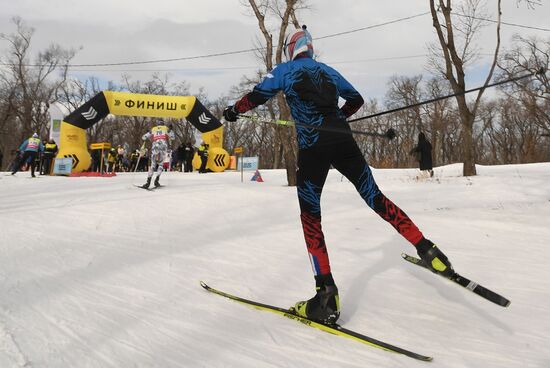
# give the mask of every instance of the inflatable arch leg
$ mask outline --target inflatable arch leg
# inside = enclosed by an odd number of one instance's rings
[[[206,168],[214,172],[222,172],[230,165],[230,156],[222,146],[223,144],[223,125],[218,128],[209,132],[202,133],[201,137],[204,142],[209,145],[208,158]],[[194,169],[197,170],[201,167],[201,160],[197,152],[195,154],[192,163]]]

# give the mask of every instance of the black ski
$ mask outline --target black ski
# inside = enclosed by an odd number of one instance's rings
[[[455,272],[454,274],[448,278],[450,280],[457,284],[494,303],[504,307],[508,307],[511,302],[504,297],[482,286]],[[411,263],[424,268],[430,270],[419,258],[408,255],[409,254],[402,253],[401,255],[403,259]]]
[[[226,293],[210,287],[205,283],[201,281],[200,284],[205,290],[243,304],[249,305],[261,310],[272,312],[302,323],[308,326],[366,344],[380,349],[404,355],[422,361],[430,361],[434,358],[409,351],[401,348],[367,336],[345,328],[337,324],[322,324],[294,314],[293,308],[287,309],[282,308],[257,302]]]
[[[153,190],[159,189],[164,187],[164,185],[153,186],[145,187],[142,185],[138,185],[134,184],[136,187],[150,191],[155,191]]]
[[[150,191],[152,191],[152,188],[146,187],[145,187],[142,185],[138,185],[134,184],[135,187]]]

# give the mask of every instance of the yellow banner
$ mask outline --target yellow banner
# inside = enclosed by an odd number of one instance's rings
[[[167,117],[168,118],[184,118],[188,116],[194,106],[196,99],[194,96],[167,96],[159,95],[139,94],[123,92],[103,91],[108,105],[109,112],[114,115],[123,116]]]

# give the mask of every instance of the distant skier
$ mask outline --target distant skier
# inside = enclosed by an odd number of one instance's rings
[[[15,175],[19,170],[24,163],[29,162],[31,169],[31,176],[36,177],[34,173],[35,172],[36,160],[39,153],[44,151],[44,146],[39,138],[37,133],[34,133],[31,137],[26,140],[19,146],[19,151],[24,153],[21,158],[14,166],[13,171],[10,175]]]
[[[305,26],[290,33],[284,42],[284,51],[288,61],[277,66],[251,91],[233,105],[226,108],[223,113],[226,120],[232,122],[237,120],[238,115],[265,103],[282,90],[294,119],[298,123],[340,129],[343,133],[321,131],[296,125],[299,151],[298,155],[297,188],[303,231],[316,282],[316,295],[309,300],[296,303],[294,311],[301,316],[326,323],[334,323],[339,318],[340,310],[338,291],[332,276],[327,250],[321,226],[321,213],[320,200],[323,187],[331,165],[348,178],[354,185],[369,207],[390,224],[404,237],[415,246],[420,257],[435,272],[445,275],[451,275],[452,267],[447,258],[430,240],[426,239],[409,217],[380,191],[367,163],[350,132],[346,119],[355,113],[363,105],[364,100],[354,87],[334,69],[313,59],[313,49],[311,36]],[[347,101],[342,107],[337,106],[340,97]]]
[[[165,125],[163,120],[158,120],[156,124],[150,131],[143,135],[142,140],[152,140],[152,145],[150,157],[150,164],[148,173],[147,182],[142,187],[146,189],[150,187],[152,176],[156,170],[157,174],[154,182],[155,188],[160,186],[159,180],[163,169],[163,164],[165,161],[168,154],[169,146],[169,141],[175,139],[175,136],[173,132],[169,127]]]

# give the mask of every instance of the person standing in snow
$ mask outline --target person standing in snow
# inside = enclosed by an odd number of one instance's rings
[[[201,160],[201,165],[199,169],[199,173],[207,173],[206,165],[207,166],[209,151],[208,153],[209,147],[209,145],[204,142],[202,142],[202,143],[199,147],[197,152]]]
[[[113,146],[109,151],[107,157],[107,167],[106,172],[110,172],[113,173],[115,172],[115,168],[116,156],[117,155],[116,150]]]
[[[36,164],[36,160],[39,153],[44,151],[44,146],[39,138],[37,133],[34,133],[31,137],[26,140],[20,145],[19,150],[21,152],[23,152],[23,156],[21,158],[14,166],[13,171],[10,175],[15,175],[20,168],[25,162],[29,161],[31,169],[31,176],[36,177],[34,173]]]
[[[421,131],[418,136],[418,145],[411,150],[410,154],[415,154],[417,159],[419,162],[419,168],[421,172],[421,177],[433,177],[433,173],[432,146],[430,142],[426,138],[425,134]]]
[[[194,155],[195,151],[193,145],[189,142],[187,142],[184,147],[183,160],[184,172],[192,172],[193,170],[192,162]]]
[[[184,166],[184,162],[185,156],[184,158],[185,152],[185,147],[183,143],[181,143],[175,151],[175,155],[176,163],[175,165],[177,170],[182,173]]]
[[[143,135],[142,140],[146,140],[150,139],[152,141],[152,145],[150,159],[150,164],[148,173],[147,182],[142,187],[146,189],[150,186],[152,177],[155,171],[158,172],[154,182],[155,188],[160,186],[159,180],[163,169],[163,165],[168,155],[169,141],[175,139],[175,135],[169,127],[165,125],[163,120],[158,120],[155,126],[150,131]]]
[[[125,149],[120,145],[118,145],[116,151],[115,161],[114,168],[115,166],[115,171],[120,172],[121,172],[125,171],[123,161],[124,163]]]
[[[425,237],[409,217],[380,191],[368,165],[351,133],[346,119],[355,113],[364,103],[363,98],[351,84],[334,69],[313,59],[313,48],[311,36],[305,26],[290,33],[285,39],[284,52],[288,61],[277,66],[250,92],[224,110],[223,115],[228,122],[235,122],[239,115],[265,103],[282,90],[296,124],[298,147],[297,193],[301,212],[300,216],[306,243],[316,282],[316,295],[309,300],[297,302],[294,309],[298,315],[325,323],[335,323],[340,315],[338,289],[332,276],[327,249],[321,226],[321,213],[320,200],[323,187],[331,165],[350,180],[369,207],[390,224],[415,247],[421,259],[435,272],[448,276],[453,272],[451,263],[438,247]],[[302,126],[299,123],[336,129],[342,132],[322,131]],[[337,106],[340,97],[347,101],[342,107]]]
[[[91,172],[100,172],[101,168],[102,152],[102,150],[98,149],[93,149],[91,152],[91,159],[92,161]]]
[[[43,152],[41,168],[40,173],[42,175],[50,175],[53,161],[58,151],[57,145],[53,139],[50,139],[45,145],[44,152]]]

